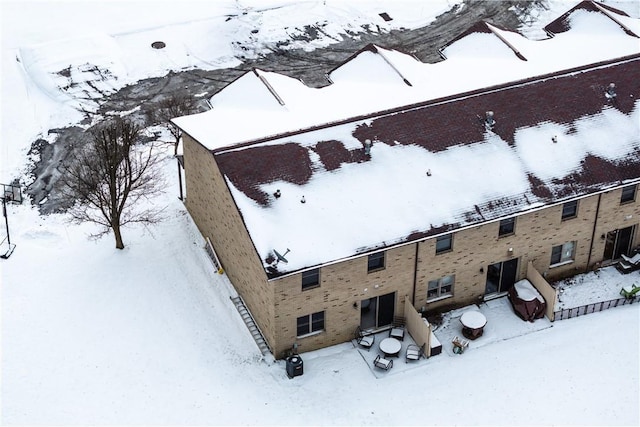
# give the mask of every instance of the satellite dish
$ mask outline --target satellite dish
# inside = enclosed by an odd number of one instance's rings
[[[286,251],[284,254],[280,254],[277,250],[274,249],[273,251],[275,254],[277,258],[277,262],[279,262],[281,261],[285,263],[288,263],[288,261],[285,257],[286,254],[290,252],[290,250],[288,247]]]

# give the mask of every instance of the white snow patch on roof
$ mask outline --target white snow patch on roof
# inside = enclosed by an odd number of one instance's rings
[[[357,60],[350,61],[344,64],[330,73],[331,80],[335,82],[346,82],[351,81],[384,84],[393,84],[402,83],[402,78],[384,58],[381,54],[365,50],[357,56]]]
[[[571,130],[568,125],[546,122],[541,123],[535,126],[518,129],[515,134],[516,150],[526,169],[541,180],[548,182],[556,178],[561,178],[578,169],[586,156],[590,154],[610,160],[620,159],[640,148],[640,101],[635,103],[635,107],[631,114],[625,115],[616,109],[608,107],[598,114],[580,119],[575,122],[575,131]],[[552,141],[555,136],[557,142]]]
[[[270,195],[280,188],[282,197],[271,200],[269,207],[261,207],[228,182],[257,250],[264,260],[275,249],[291,248],[287,265],[279,264],[279,271],[290,271],[353,255],[359,250],[401,242],[412,232],[457,221],[463,222],[469,207],[486,201],[526,192],[529,186],[527,177],[513,149],[495,135],[488,135],[485,141],[470,145],[456,146],[435,154],[417,146],[374,144],[370,162],[343,164],[339,169],[329,172],[316,172],[308,183],[301,185],[278,181],[262,185],[260,189]],[[353,125],[343,125],[331,130],[337,140],[354,140],[353,144],[362,145],[352,137]],[[303,136],[310,141],[318,141],[317,131]],[[298,142],[298,136],[286,140]],[[306,203],[299,202],[304,195]],[[431,176],[426,175],[430,168]]]
[[[273,250],[291,249],[287,264],[279,264],[278,271],[284,273],[349,257],[360,252],[403,242],[410,234],[452,224],[462,226],[470,224],[468,215],[474,206],[479,206],[488,221],[500,212],[486,212],[482,207],[487,201],[513,200],[518,206],[510,206],[510,213],[524,211],[539,206],[537,198],[531,194],[528,175],[532,174],[550,184],[557,179],[562,179],[580,169],[582,161],[590,154],[612,160],[620,159],[640,148],[640,100],[629,116],[607,106],[601,113],[578,119],[572,126],[548,122],[516,130],[513,147],[492,132],[485,133],[484,139],[475,143],[455,146],[439,152],[431,152],[421,147],[409,145],[389,145],[378,141],[373,144],[370,161],[343,164],[337,169],[327,172],[316,153],[310,151],[315,170],[309,182],[299,185],[283,181],[275,181],[260,185],[259,189],[269,195],[279,189],[282,195],[279,199],[271,198],[267,207],[258,204],[228,182],[255,246],[262,259],[267,259]],[[353,135],[355,128],[366,120],[261,143],[256,147],[292,143],[311,148],[321,140],[341,141],[349,151],[363,146]],[[249,147],[238,147],[226,151],[244,150]]]
[[[640,20],[629,17],[622,16],[616,14],[615,16],[616,20],[617,20],[627,28],[632,31],[635,35],[640,36]],[[640,10],[640,6],[638,6],[637,10]]]
[[[443,50],[444,55],[448,58],[453,58],[460,57],[466,59],[478,59],[495,61],[496,60],[505,59],[509,60],[513,59],[514,53],[508,46],[492,33],[478,33],[470,34],[453,43]]]
[[[420,63],[409,55],[377,47],[382,55],[365,51],[334,71],[335,83],[320,89],[311,89],[293,85],[287,96],[288,108],[275,115],[256,111],[254,107],[228,99],[216,100],[217,94],[211,100],[217,107],[204,113],[173,119],[177,125],[210,149],[217,149],[240,143],[304,129],[324,124],[491,86],[639,53],[640,45],[638,38],[627,35],[620,26],[604,15],[580,10],[571,15],[572,29],[547,40],[533,41],[511,32],[490,27],[526,57],[527,61],[520,60],[510,48],[495,35],[487,33],[472,33],[445,49],[449,59],[433,64]],[[413,86],[405,85],[386,62],[385,57]],[[252,126],[238,126],[239,121],[243,123],[250,121]],[[242,114],[241,120],[232,116],[237,114]],[[241,112],[244,105],[248,111]]]
[[[640,148],[640,101],[636,101],[634,110],[628,116],[613,107],[607,107],[600,113],[589,119],[585,118],[577,121],[576,126],[581,136],[579,140],[584,146],[584,151],[609,160],[620,159]],[[576,143],[579,138],[575,137]]]
[[[252,110],[280,110],[281,106],[275,96],[270,92],[268,88],[253,71],[249,71],[241,76],[231,84],[222,89],[216,97],[212,98],[211,102],[214,107],[219,104],[223,104],[230,108],[244,108]]]

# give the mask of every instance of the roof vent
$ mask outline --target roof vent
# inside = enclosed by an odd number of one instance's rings
[[[605,95],[607,99],[611,100],[615,99],[617,95],[615,91],[615,83],[610,83],[607,89],[606,90]]]
[[[372,143],[371,144],[371,140],[367,139],[364,142],[364,153],[366,156],[370,156]]]
[[[496,123],[495,119],[494,118],[494,112],[492,111],[487,111],[485,114],[485,126],[487,130],[492,130]]]

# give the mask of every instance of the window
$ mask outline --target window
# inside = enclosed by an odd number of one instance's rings
[[[431,300],[439,298],[444,296],[453,295],[453,289],[455,275],[449,275],[437,280],[429,281],[428,285],[427,296],[427,300]]]
[[[623,188],[622,191],[621,198],[620,202],[621,204],[631,202],[635,200],[636,190],[636,185],[631,185]]]
[[[306,271],[302,273],[302,290],[304,290],[320,286],[319,275],[319,269],[317,268],[312,270]]]
[[[325,312],[321,311],[313,314],[302,316],[297,318],[297,336],[299,337],[324,330],[324,320]]]
[[[562,245],[554,246],[552,249],[551,260],[550,265],[554,265],[568,262],[574,260],[575,246],[575,242],[568,242]]]
[[[436,238],[436,253],[437,254],[449,251],[452,249],[452,234],[442,236]]]
[[[577,207],[578,203],[577,200],[575,201],[568,202],[563,205],[562,216],[562,220],[564,220],[574,218],[577,216]]]
[[[508,218],[510,219],[505,219],[500,221],[499,230],[499,237],[501,236],[505,236],[513,234],[515,229],[515,218]]]
[[[377,252],[379,253],[372,254],[368,256],[368,272],[379,270],[385,268],[385,252]]]

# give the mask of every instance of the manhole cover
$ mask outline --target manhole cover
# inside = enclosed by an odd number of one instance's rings
[[[164,42],[160,41],[156,41],[151,44],[152,48],[157,49],[161,49],[167,46],[166,45]]]

